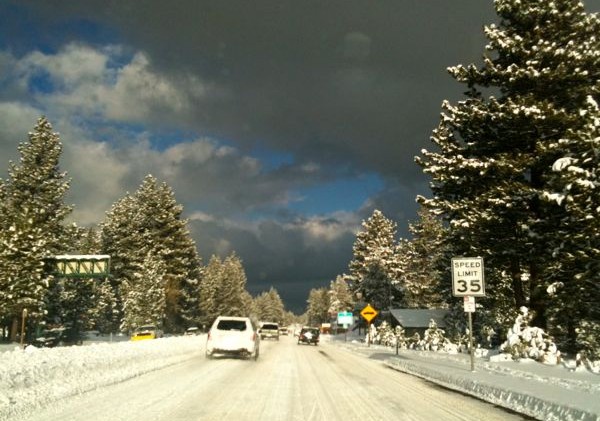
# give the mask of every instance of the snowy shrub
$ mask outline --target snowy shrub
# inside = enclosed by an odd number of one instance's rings
[[[584,319],[576,330],[577,336],[577,341],[582,347],[581,353],[586,360],[600,362],[600,324],[592,322]]]
[[[408,348],[411,349],[422,349],[423,345],[419,332],[415,332],[408,342]]]
[[[408,345],[408,340],[405,335],[405,331],[403,327],[401,326],[396,326],[395,330],[394,331],[395,340],[397,344],[398,348],[405,349],[407,349]]]
[[[486,348],[491,349],[493,346],[492,341],[495,336],[496,336],[496,331],[490,326],[486,325],[481,328],[481,333],[483,344]]]
[[[500,350],[504,353],[510,354],[515,361],[524,358],[531,359],[549,364],[558,364],[560,361],[560,353],[552,339],[545,333],[543,329],[529,326],[531,315],[526,307],[521,307],[520,313],[517,317],[513,326],[508,333],[507,340],[501,345]]]
[[[445,332],[437,326],[437,324],[432,318],[429,323],[429,328],[425,331],[423,341],[424,342],[423,346],[425,350],[437,351],[442,349],[445,341],[445,337],[444,336]]]
[[[377,328],[377,335],[376,337],[377,343],[386,346],[395,346],[395,341],[394,332],[391,326],[385,321]]]
[[[446,340],[444,344],[443,351],[449,354],[457,354],[459,351],[459,346],[447,340]]]

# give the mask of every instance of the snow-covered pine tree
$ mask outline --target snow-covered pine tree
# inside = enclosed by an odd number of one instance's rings
[[[283,320],[285,311],[283,303],[276,289],[272,287],[268,290],[256,296],[254,305],[256,310],[259,321],[271,321],[281,323]]]
[[[551,246],[560,234],[554,230],[556,208],[544,200],[553,163],[564,154],[554,146],[570,131],[577,132],[587,122],[581,116],[589,96],[598,97],[600,87],[599,20],[596,15],[585,13],[583,4],[576,0],[495,0],[495,6],[500,19],[499,25],[485,26],[485,33],[489,41],[483,66],[454,66],[448,70],[456,80],[467,85],[467,99],[454,105],[444,100],[442,120],[431,138],[439,151],[425,151],[416,160],[432,178],[431,188],[434,196],[430,199],[418,198],[419,202],[443,215],[450,228],[450,239],[455,255],[476,255],[484,257],[487,267],[494,267],[501,276],[486,276],[486,292],[500,301],[502,292],[511,292],[504,299],[514,307],[529,306],[535,315],[532,324],[546,328],[547,309],[552,305],[547,292],[553,259]],[[501,316],[502,305],[491,309]]]
[[[165,274],[166,310],[164,324],[165,331],[182,331],[185,326],[196,322],[199,317],[199,284],[201,264],[195,245],[186,227],[186,221],[181,219],[182,207],[176,203],[173,192],[165,183],[160,184],[149,174],[134,195],[128,194],[112,206],[102,227],[103,250],[111,256],[112,276],[118,290],[121,282],[126,281],[132,283],[136,269],[150,251],[165,262]]]
[[[308,306],[307,307],[306,315],[308,323],[315,326],[319,326],[322,323],[330,321],[329,310],[330,304],[328,290],[327,288],[314,288],[309,291],[309,296],[307,302]]]
[[[136,205],[131,195],[127,193],[123,198],[119,199],[106,214],[105,220],[101,226],[102,248],[106,254],[111,255],[111,273],[110,280],[111,288],[115,293],[117,318],[120,326],[123,316],[122,284],[134,278],[134,269],[136,262],[141,261],[140,252],[144,246],[136,227],[140,225],[132,220],[137,217]]]
[[[330,304],[329,309],[329,314],[336,314],[343,311],[351,311],[354,306],[354,299],[345,278],[345,275],[338,275],[334,281],[331,281],[329,289],[329,300]]]
[[[143,236],[154,245],[154,251],[161,256],[165,264],[166,275],[165,279],[166,297],[165,331],[182,331],[186,325],[193,324],[198,317],[199,287],[201,260],[197,252],[196,246],[187,227],[187,220],[182,218],[183,207],[177,203],[172,189],[165,183],[159,183],[153,176],[148,175],[134,195],[143,218],[145,229]]]
[[[409,232],[413,235],[411,240],[402,242],[400,255],[404,257],[403,286],[404,292],[403,307],[412,308],[446,308],[445,298],[451,296],[447,265],[447,246],[444,241],[446,231],[440,219],[436,217],[425,207],[418,210],[418,221],[409,225]]]
[[[600,282],[598,278],[600,269],[600,111],[597,103],[590,95],[587,108],[581,111],[580,116],[586,123],[579,131],[568,131],[564,138],[554,145],[562,155],[553,165],[553,171],[548,177],[549,190],[545,196],[551,206],[556,207],[556,215],[554,223],[554,231],[557,235],[552,239],[552,258],[548,273],[548,281],[553,283],[547,288],[550,295],[549,332],[557,341],[561,349],[584,354],[592,359],[600,359]]]
[[[69,244],[64,221],[73,208],[64,204],[64,198],[69,186],[66,174],[59,169],[59,163],[62,147],[58,134],[53,132],[51,124],[45,117],[41,117],[29,135],[29,141],[19,144],[20,159],[18,164],[11,162],[8,170],[9,178],[0,183],[0,304],[0,319],[11,324],[11,340],[15,339],[18,325],[23,309],[28,309],[29,321],[38,322],[42,320],[45,309],[45,297],[51,277],[44,271],[44,258],[65,252],[65,244]]]
[[[365,301],[369,302],[377,309],[387,309],[393,305],[394,299],[398,300],[399,292],[396,288],[399,282],[401,267],[396,247],[396,224],[385,217],[381,211],[375,209],[372,215],[368,220],[362,222],[363,230],[357,234],[353,249],[353,260],[349,263],[350,281],[350,287],[353,294],[362,293]]]
[[[201,323],[206,326],[210,326],[215,319],[219,316],[218,303],[218,291],[219,285],[222,279],[222,274],[223,270],[222,263],[219,257],[214,254],[209,260],[208,264],[203,269],[203,274],[202,281],[200,285],[200,298],[199,302],[201,317]]]
[[[85,301],[85,305],[80,306],[80,313],[87,318],[87,324],[86,328],[95,329],[103,333],[117,332],[120,324],[118,316],[116,293],[110,280],[110,276],[105,278],[97,279],[87,281],[92,283],[92,292],[86,294]],[[90,254],[92,255],[105,254],[102,249],[102,239],[100,230],[93,227],[85,228],[80,228],[77,230],[76,241],[71,249],[78,254]],[[73,316],[78,319],[80,315],[74,314]]]
[[[124,314],[122,323],[120,327],[122,331],[131,331],[137,327],[146,324],[154,324],[160,327],[166,315],[166,290],[165,286],[166,280],[166,266],[162,257],[158,256],[152,252],[148,252],[145,257],[142,263],[138,265],[134,271],[133,279],[124,281],[122,285],[123,313]]]
[[[221,314],[226,314],[232,316],[249,316],[251,308],[247,307],[246,294],[246,284],[247,280],[241,259],[234,253],[224,259],[222,266],[222,278],[218,290],[219,305]]]
[[[232,316],[251,316],[253,312],[253,299],[245,289],[247,280],[241,259],[234,252],[223,260],[213,254],[208,264],[203,270],[203,278],[200,287],[200,297],[201,323],[207,326],[211,324],[217,316],[221,315]]]

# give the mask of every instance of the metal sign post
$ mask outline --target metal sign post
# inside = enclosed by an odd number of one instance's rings
[[[469,296],[464,296],[464,310],[468,315],[469,341],[470,361],[471,367],[471,371],[473,372],[475,371],[474,364],[474,352],[473,341],[472,314],[475,310],[475,297]]]
[[[477,257],[458,257],[451,259],[451,263],[453,290],[453,295],[457,297],[464,297],[464,310],[468,315],[469,343],[471,371],[475,372],[474,363],[474,353],[473,338],[472,315],[475,311],[475,297],[485,297],[484,269],[483,258]]]
[[[361,315],[367,322],[367,346],[370,346],[371,339],[370,337],[371,333],[370,324],[371,326],[371,321],[377,316],[378,312],[378,311],[373,308],[370,304],[366,304],[368,305],[361,311]]]
[[[24,348],[24,341],[25,333],[26,319],[28,314],[28,310],[25,308],[23,308],[22,313],[21,335],[20,340],[20,345],[23,350]]]

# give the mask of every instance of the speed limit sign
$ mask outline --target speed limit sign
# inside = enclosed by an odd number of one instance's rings
[[[475,257],[458,257],[451,259],[452,271],[453,295],[458,297],[462,296],[485,297],[484,278],[484,271],[483,258]]]

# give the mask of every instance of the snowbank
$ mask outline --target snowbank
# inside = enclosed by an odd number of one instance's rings
[[[0,363],[0,420],[6,420],[17,415],[45,406],[53,401],[115,383],[197,356],[205,341],[204,336],[186,336],[157,339],[150,341],[94,343],[90,345],[52,348],[39,348],[29,347],[24,351],[17,347],[11,351],[2,353]]]
[[[541,420],[582,421],[600,421],[600,376],[572,362],[551,366],[529,360],[507,361],[486,356],[476,359],[475,372],[470,371],[469,355],[442,352],[401,350],[397,356],[393,348],[354,341],[345,342],[343,335],[337,338],[323,335],[324,344],[329,343],[369,357],[379,359],[392,368],[415,375],[449,388]],[[115,383],[201,355],[207,338],[202,335],[166,338],[135,342],[96,343],[91,345],[45,349],[28,348],[24,351],[15,346],[0,355],[0,420],[13,420],[39,408],[47,406],[53,401]]]
[[[600,376],[582,367],[577,368],[574,361],[569,361],[559,365],[547,365],[531,360],[523,359],[519,362],[486,356],[475,360],[475,372],[471,372],[469,354],[451,354],[444,352],[401,350],[395,356],[395,349],[378,345],[367,346],[364,342],[358,341],[344,342],[338,338],[334,343],[351,351],[379,359],[391,368],[414,375],[448,388],[540,420],[549,421],[600,421]]]

